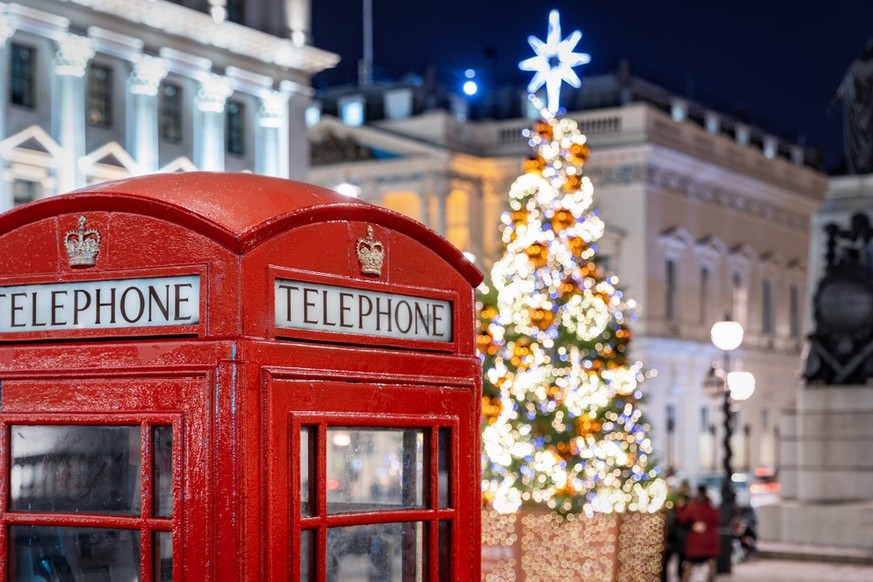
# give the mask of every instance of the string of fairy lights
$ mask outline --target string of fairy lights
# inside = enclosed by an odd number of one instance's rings
[[[559,118],[537,101],[542,120],[525,133],[535,154],[524,163],[524,173],[510,186],[509,207],[502,215],[502,236],[505,252],[490,271],[491,286],[483,296],[478,344],[485,371],[483,406],[484,502],[499,512],[514,512],[524,504],[542,505],[561,513],[651,512],[661,508],[667,490],[653,461],[649,429],[637,405],[642,396],[639,386],[647,374],[640,362],[629,361],[627,352],[631,334],[627,324],[636,303],[624,297],[615,276],[606,274],[598,263],[596,243],[604,233],[604,223],[592,207],[594,187],[582,170],[590,153],[586,137],[573,119]]]

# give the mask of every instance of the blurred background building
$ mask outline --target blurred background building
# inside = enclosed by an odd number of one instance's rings
[[[585,77],[580,91],[564,91],[563,102],[588,136],[592,154],[586,168],[595,188],[595,202],[608,228],[598,252],[639,306],[633,355],[658,374],[643,385],[656,453],[662,466],[697,481],[721,472],[723,423],[720,400],[709,400],[702,385],[712,361],[722,359],[708,337],[713,323],[728,317],[739,321],[747,331],[743,347],[734,355],[734,366],[754,373],[758,390],[734,414],[733,465],[738,472],[778,470],[779,411],[790,405],[800,384],[799,372],[807,309],[807,274],[810,222],[828,187],[828,178],[819,171],[818,153],[633,76],[625,63],[615,74]],[[475,257],[479,267],[487,270],[501,252],[499,225],[510,187],[530,149],[522,131],[537,119],[522,86],[486,96],[452,92],[427,76],[395,82],[330,88],[320,91],[309,114],[312,161],[308,180],[392,209],[423,222]]]
[[[174,0],[23,0],[19,2],[0,2],[0,147],[0,211],[45,196],[97,182],[156,171],[203,170],[252,171],[273,176],[304,178],[308,159],[304,113],[312,96],[311,76],[339,62],[337,56],[310,45],[309,0]]]
[[[446,83],[432,72],[388,82],[374,82],[365,65],[359,84],[312,91],[312,75],[335,65],[340,57],[311,45],[308,0],[21,0],[0,3],[0,210],[96,182],[157,171],[218,170],[245,171],[311,181],[406,214],[438,231],[487,270],[501,252],[499,223],[509,189],[530,149],[522,132],[536,117],[522,87],[500,87],[486,93]],[[640,78],[625,63],[612,73],[585,77],[581,90],[564,92],[563,104],[588,136],[592,154],[587,170],[595,188],[595,202],[609,227],[599,253],[639,307],[633,355],[658,373],[643,387],[660,463],[679,475],[697,478],[720,471],[722,417],[718,402],[707,399],[702,383],[717,353],[709,340],[710,325],[728,315],[744,325],[747,339],[733,360],[757,378],[757,392],[737,410],[733,434],[734,466],[737,470],[778,469],[778,419],[780,410],[790,405],[799,385],[800,354],[807,323],[810,221],[829,186],[817,153],[726,112],[711,108]]]

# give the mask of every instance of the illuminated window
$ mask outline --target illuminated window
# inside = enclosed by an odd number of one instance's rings
[[[87,92],[87,121],[90,126],[107,128],[112,126],[112,70],[108,67],[100,65],[89,66]]]
[[[338,102],[341,118],[343,123],[348,126],[363,126],[365,114],[363,97],[359,96],[352,96],[339,99]]]
[[[160,135],[162,140],[172,143],[181,143],[182,139],[182,91],[180,87],[171,83],[164,83],[161,88],[159,107],[159,121]]]
[[[34,95],[34,65],[35,49],[16,44],[12,44],[11,49],[10,94],[10,104],[28,108],[35,108]]]
[[[226,143],[226,149],[227,153],[240,156],[244,155],[245,151],[244,143],[245,141],[245,109],[244,104],[234,101],[228,101],[226,109],[226,122],[227,126]]]
[[[14,181],[13,190],[13,202],[15,207],[37,199],[42,196],[42,187],[40,183],[35,181],[22,179],[18,179]]]
[[[467,192],[457,190],[451,192],[446,201],[446,231],[445,236],[453,245],[460,249],[469,249],[470,243],[470,232],[469,223],[470,207],[469,196]]]

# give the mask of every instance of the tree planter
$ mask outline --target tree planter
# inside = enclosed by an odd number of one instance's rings
[[[660,575],[663,545],[664,517],[662,513],[598,514],[590,518],[583,515],[565,518],[540,510],[524,508],[513,514],[500,514],[492,510],[484,510],[482,514],[482,580],[489,582],[565,582],[569,581],[602,582],[652,582],[658,580]]]

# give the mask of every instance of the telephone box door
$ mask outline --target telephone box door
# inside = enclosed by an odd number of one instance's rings
[[[468,579],[470,574],[454,575],[471,569],[471,553],[478,547],[473,529],[469,475],[460,474],[458,469],[469,466],[475,444],[458,436],[474,432],[469,389],[435,386],[392,385],[320,380],[273,380],[270,384],[269,422],[270,442],[270,529],[277,533],[270,540],[288,540],[288,546],[274,544],[270,549],[270,579],[327,582],[344,580],[425,581]]]
[[[0,485],[3,509],[0,513],[0,557],[0,580],[140,580],[149,581],[214,579],[210,573],[209,530],[206,507],[209,484],[207,476],[209,395],[205,378],[10,379],[3,378],[3,409],[0,415],[3,473],[9,479]],[[185,564],[197,564],[196,571]]]

